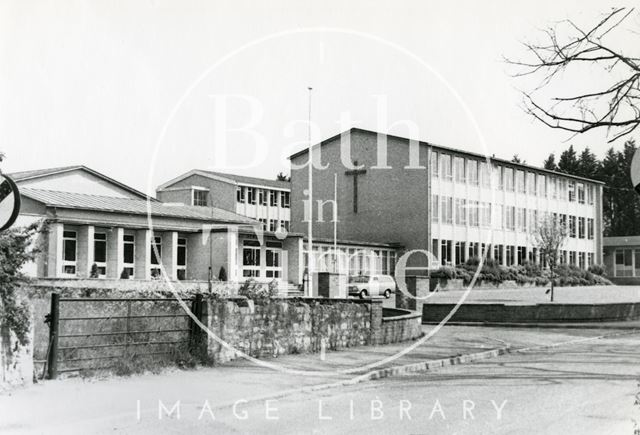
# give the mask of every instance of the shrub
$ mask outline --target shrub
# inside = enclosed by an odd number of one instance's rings
[[[125,268],[124,267],[121,273],[120,278],[121,279],[129,279],[130,277],[128,270]]]
[[[98,267],[96,263],[93,263],[91,267],[90,274],[90,278],[99,278],[99,276]]]
[[[595,275],[602,276],[606,276],[606,269],[604,265],[600,264],[594,264],[590,266],[589,265],[588,271]]]
[[[267,299],[275,297],[278,295],[278,283],[275,279],[268,283],[260,283],[253,279],[247,279],[241,286],[238,291],[238,295],[254,300]]]
[[[226,270],[223,265],[220,269],[219,273],[218,278],[220,281],[225,282],[227,281],[227,275]]]

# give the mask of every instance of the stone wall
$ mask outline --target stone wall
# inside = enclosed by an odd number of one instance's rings
[[[274,299],[258,302],[239,299],[211,300],[208,305],[208,326],[217,337],[234,348],[253,357],[271,357],[284,354],[319,352],[323,349],[336,350],[352,347],[379,343],[382,338],[382,308],[381,301],[372,300],[305,298],[294,298],[290,299]],[[223,363],[237,358],[237,353],[209,336],[208,349],[210,358],[217,363]]]
[[[383,313],[380,337],[380,344],[387,344],[413,340],[422,336],[422,313],[409,310],[384,308]]]
[[[30,385],[33,381],[34,368],[33,359],[33,333],[30,335],[28,344],[24,346],[20,345],[14,333],[4,324],[0,323],[0,392],[19,386]],[[31,324],[33,329],[33,318]]]

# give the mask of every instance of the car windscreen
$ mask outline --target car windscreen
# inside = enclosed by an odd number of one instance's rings
[[[369,280],[370,279],[366,276],[353,276],[349,277],[349,282],[352,283],[367,283]]]

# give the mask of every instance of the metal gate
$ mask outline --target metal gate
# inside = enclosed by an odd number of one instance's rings
[[[49,379],[55,379],[59,373],[114,369],[120,364],[142,364],[150,358],[168,361],[181,359],[188,356],[197,358],[206,352],[205,334],[182,308],[177,299],[167,298],[63,298],[57,293],[52,293],[51,310],[46,320],[50,328],[47,362],[47,374]],[[198,320],[203,321],[204,305],[202,294],[185,301]]]

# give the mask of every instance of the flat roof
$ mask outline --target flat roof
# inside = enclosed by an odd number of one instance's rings
[[[488,157],[485,155],[454,148],[443,146],[420,140],[416,140],[419,144],[431,147],[437,150],[460,154],[467,156],[484,160],[488,159],[492,162],[524,169],[533,170],[545,173],[552,175],[570,178],[584,181],[596,184],[605,184],[604,182],[561,172],[546,169],[526,164],[512,162],[504,159],[493,157]],[[358,132],[376,135],[380,134],[390,138],[408,142],[414,139],[389,134],[381,133],[357,127],[354,127],[326,139],[317,144],[313,145],[312,149],[316,147],[321,146],[334,141],[344,134],[354,132]],[[304,155],[308,152],[307,147],[289,156],[290,160],[297,158]]]

